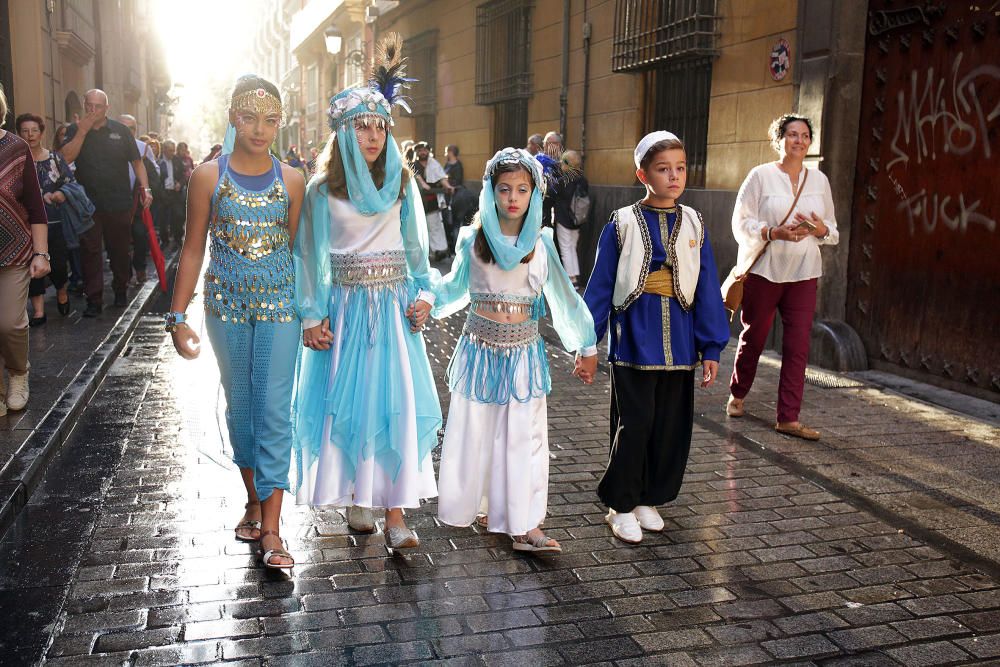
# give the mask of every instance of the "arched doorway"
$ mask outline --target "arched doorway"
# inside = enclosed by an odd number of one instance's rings
[[[64,103],[64,121],[68,123],[75,122],[79,116],[82,116],[82,105],[79,97],[74,91],[70,91],[66,96]]]

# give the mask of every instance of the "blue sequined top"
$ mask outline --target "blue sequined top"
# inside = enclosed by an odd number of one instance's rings
[[[218,159],[219,178],[212,200],[212,211],[209,225],[210,261],[205,276],[205,308],[207,313],[227,322],[243,323],[257,321],[292,322],[296,317],[294,306],[294,274],[288,227],[289,200],[282,177],[280,163],[272,155],[273,173],[270,182],[260,189],[249,189],[240,183],[245,177],[229,170],[228,155]]]

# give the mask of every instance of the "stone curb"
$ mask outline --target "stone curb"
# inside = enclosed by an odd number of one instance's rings
[[[0,471],[0,540],[14,523],[19,513],[43,478],[47,466],[74,429],[77,418],[84,411],[137,326],[143,311],[158,293],[158,280],[149,280],[135,296],[104,339],[93,352],[53,405],[7,464]],[[168,273],[176,259],[168,258]]]

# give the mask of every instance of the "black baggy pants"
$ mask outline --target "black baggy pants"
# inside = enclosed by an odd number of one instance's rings
[[[674,500],[679,493],[690,448],[693,423],[694,393],[694,370],[642,370],[613,365],[611,388],[610,456],[606,471],[598,486],[598,495],[603,504],[618,512],[631,512],[637,505],[656,506]]]

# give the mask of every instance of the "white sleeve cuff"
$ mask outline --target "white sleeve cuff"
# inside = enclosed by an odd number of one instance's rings
[[[581,349],[578,354],[582,357],[596,356],[598,349],[596,345],[592,345]]]
[[[307,318],[301,318],[301,322],[303,330],[307,329],[312,328],[321,324],[322,320],[313,319]]]
[[[424,301],[433,307],[435,303],[435,296],[432,292],[425,290],[420,289],[418,292],[416,299]]]

